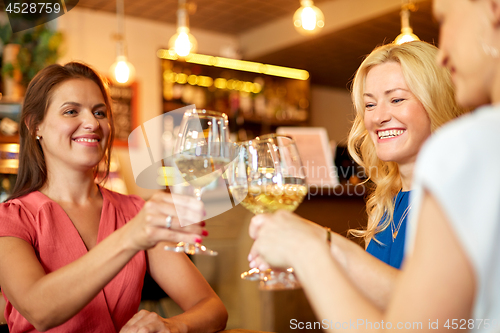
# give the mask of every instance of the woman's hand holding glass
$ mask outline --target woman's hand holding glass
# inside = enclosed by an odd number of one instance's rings
[[[248,257],[250,263],[250,267],[262,270],[269,269],[270,267],[285,268],[294,266],[294,260],[301,252],[306,251],[309,246],[317,244],[323,245],[328,252],[328,247],[326,239],[326,229],[319,225],[304,219],[288,211],[281,210],[271,214],[260,214],[253,217],[249,229],[250,237],[255,240]]]
[[[241,203],[247,209],[256,214],[270,213],[280,210],[293,211],[300,204],[307,192],[303,170],[295,143],[290,137],[275,134],[271,134],[249,141],[240,143],[241,147],[238,157],[229,167],[226,173],[231,193],[236,203]],[[293,275],[293,269],[288,267],[285,271],[279,272],[268,269],[261,271],[257,269],[253,269],[240,275],[243,279],[254,280],[260,280],[262,289],[292,289],[300,286]]]
[[[182,227],[179,222],[179,216],[182,216],[183,220],[196,222],[202,221],[205,214],[203,202],[196,200],[196,198],[189,196],[184,196],[183,200],[178,200],[176,196],[175,206],[171,193],[158,192],[151,197],[137,215],[125,225],[130,231],[127,241],[130,242],[130,247],[137,250],[145,250],[153,247],[158,243],[163,241],[176,242],[182,241],[188,243],[201,243],[202,237],[208,234],[204,228],[204,222],[192,224]]]
[[[198,201],[201,201],[202,191],[204,188],[216,182],[221,176],[226,166],[238,153],[238,146],[229,141],[229,132],[227,115],[213,111],[192,109],[185,112],[179,129],[179,133],[176,142],[175,153],[173,161],[178,172],[185,182],[193,187],[195,196]],[[200,245],[200,242],[179,242],[176,246],[170,247],[165,247],[165,250],[177,252],[184,252],[192,255],[194,254],[217,255],[217,252]],[[182,221],[184,225],[187,222]]]

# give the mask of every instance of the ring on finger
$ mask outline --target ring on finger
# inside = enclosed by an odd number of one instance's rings
[[[165,225],[167,229],[171,229],[172,225],[172,221],[173,219],[171,215],[169,215],[166,217],[166,221]]]

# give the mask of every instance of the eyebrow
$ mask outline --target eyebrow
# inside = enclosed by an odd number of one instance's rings
[[[393,88],[395,89],[391,89],[384,92],[385,95],[388,95],[398,90],[403,90],[401,91],[409,92],[409,90],[401,88]],[[374,97],[373,94],[367,93],[363,93],[363,96],[371,97],[372,98]]]
[[[62,104],[61,107],[62,108],[66,106],[72,106],[79,107],[83,106],[79,103],[75,102],[66,102]],[[101,107],[106,107],[106,104],[102,103],[101,103],[94,105],[93,108],[94,109]]]

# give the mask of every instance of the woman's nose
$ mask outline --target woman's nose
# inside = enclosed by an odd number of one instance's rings
[[[83,127],[88,130],[91,131],[95,131],[100,126],[98,121],[94,116],[93,112],[83,112]]]
[[[373,110],[373,118],[374,122],[380,125],[391,120],[392,116],[392,115],[388,107],[384,105],[380,104],[379,103],[378,107]]]

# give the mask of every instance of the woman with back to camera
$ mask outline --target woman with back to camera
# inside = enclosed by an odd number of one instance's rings
[[[216,331],[225,328],[227,313],[223,304],[188,258],[184,255],[163,250],[162,241],[181,241],[200,242],[205,233],[201,223],[181,228],[177,216],[181,214],[191,221],[200,221],[204,214],[203,205],[192,197],[182,201],[185,206],[173,205],[172,197],[165,193],[157,193],[146,203],[137,196],[126,196],[108,190],[96,184],[99,162],[105,158],[107,175],[113,136],[113,120],[110,99],[106,85],[98,74],[85,64],[72,62],[65,65],[51,65],[39,72],[28,86],[21,116],[19,173],[13,193],[7,201],[0,205],[0,284],[7,302],[5,314],[11,332],[34,332],[49,330],[56,332],[119,332],[177,332]],[[143,280],[146,269],[160,286],[186,312],[167,320],[145,310],[136,314],[139,305]]]
[[[293,265],[319,317],[339,321],[362,318],[373,323],[390,323],[393,330],[397,323],[421,323],[422,329],[435,332],[448,332],[452,330],[500,332],[500,246],[498,240],[500,234],[500,175],[497,171],[500,160],[500,107],[500,0],[434,0],[433,7],[434,16],[440,24],[440,50],[437,58],[440,65],[449,69],[456,87],[456,100],[461,106],[479,109],[444,127],[425,145],[417,161],[412,202],[414,209],[408,225],[408,256],[387,309],[383,312],[369,302],[349,283],[335,259],[324,254],[327,245],[319,242],[312,233],[302,238],[310,247],[298,259],[284,252],[274,256],[272,239],[280,247],[286,246],[286,239],[276,236],[275,228],[281,223],[265,223],[260,231],[254,249],[271,264],[286,267]],[[369,330],[364,326],[358,326],[358,331]],[[330,332],[336,329],[328,327]]]
[[[416,157],[426,139],[440,126],[466,112],[454,102],[454,92],[449,72],[438,67],[435,60],[438,51],[436,47],[425,42],[418,41],[399,45],[389,44],[376,48],[361,64],[354,79],[352,90],[352,97],[356,112],[356,117],[348,139],[348,149],[354,160],[366,170],[368,178],[373,181],[375,187],[367,202],[368,225],[366,230],[352,230],[353,235],[364,237],[367,248],[366,252],[354,243],[339,235],[332,233],[332,252],[343,264],[347,274],[366,296],[382,308],[386,307],[403,259],[405,239],[406,223],[411,207],[409,200]],[[310,223],[301,225],[324,239],[326,233],[324,229],[318,225]],[[260,226],[259,219],[255,219],[250,230],[251,236],[255,237]],[[261,265],[257,257],[253,265]]]

